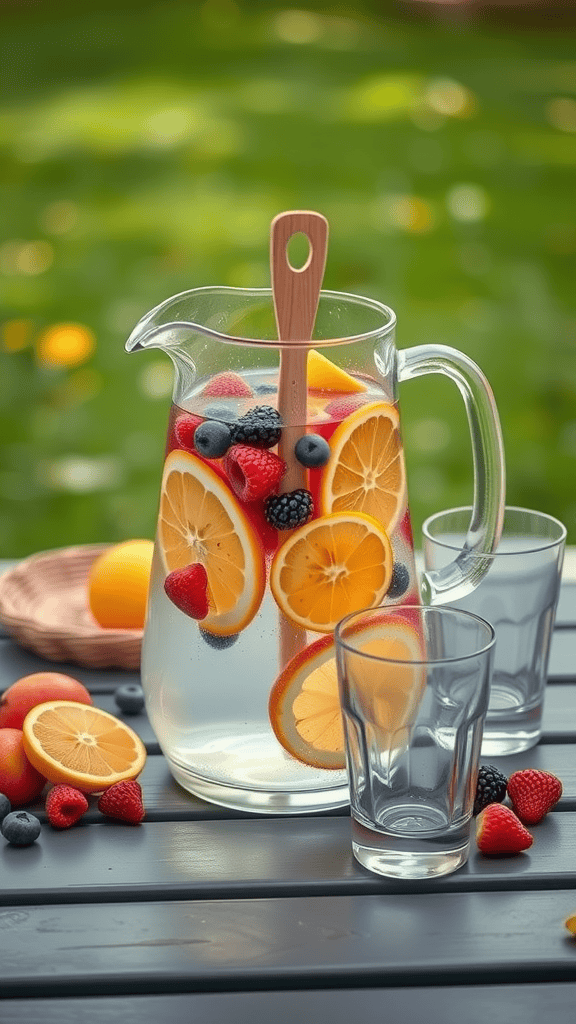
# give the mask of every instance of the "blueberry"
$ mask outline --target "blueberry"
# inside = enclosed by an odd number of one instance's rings
[[[231,433],[230,429],[226,424],[216,420],[206,420],[197,427],[194,433],[194,445],[199,453],[207,458],[218,458],[224,455],[230,446],[231,442]]]
[[[200,634],[207,644],[214,649],[221,650],[227,649],[234,645],[238,639],[239,634],[223,635],[219,635],[213,634],[205,630],[200,629]]]
[[[393,568],[392,576],[390,585],[386,595],[390,599],[396,599],[402,596],[408,588],[410,581],[410,575],[408,570],[404,564],[396,562]]]
[[[4,818],[0,827],[0,831],[6,840],[13,845],[18,846],[25,846],[30,845],[39,837],[41,830],[41,824],[38,818],[27,812],[22,810],[18,810],[10,813]]]
[[[255,385],[253,389],[256,394],[263,395],[276,393],[277,389],[277,385],[269,383],[261,383],[256,385]]]
[[[331,451],[329,444],[322,436],[315,434],[306,434],[301,437],[296,444],[295,449],[295,454],[298,461],[304,466],[309,468],[313,468],[325,465],[330,457]]]
[[[126,714],[135,714],[139,713],[143,710],[145,702],[143,688],[138,684],[123,684],[116,689],[114,695],[115,702],[120,710]]]
[[[10,813],[11,809],[11,803],[6,794],[0,793],[0,822]]]
[[[206,418],[221,421],[228,423],[232,422],[237,418],[231,408],[223,404],[212,404],[204,410]]]

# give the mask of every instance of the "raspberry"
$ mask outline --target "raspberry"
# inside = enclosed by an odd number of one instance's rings
[[[218,420],[206,420],[198,426],[194,433],[194,446],[201,455],[209,459],[219,458],[225,455],[231,443],[231,431],[228,425]]]
[[[117,783],[108,788],[100,797],[97,804],[98,808],[104,815],[134,824],[138,824],[143,820],[145,813],[140,784],[133,780],[126,780]]]
[[[478,847],[483,854],[490,855],[515,854],[529,848],[533,842],[533,837],[523,825],[511,809],[499,803],[491,803],[478,815],[476,826],[476,835]]]
[[[135,714],[140,713],[143,709],[145,704],[144,693],[140,684],[124,684],[116,688],[114,695],[115,702],[119,709],[125,714]]]
[[[509,778],[507,788],[514,810],[518,817],[524,824],[531,825],[538,824],[559,800],[563,790],[562,784],[558,778],[552,774],[541,770],[533,769],[526,769],[513,773]]]
[[[325,438],[317,434],[307,434],[300,437],[295,446],[295,455],[298,461],[304,466],[308,468],[315,468],[326,464],[330,457],[331,451],[329,444]]]
[[[176,419],[174,426],[174,434],[178,447],[194,453],[196,450],[194,446],[194,435],[195,431],[203,422],[202,418],[193,414],[183,414]]]
[[[168,597],[182,612],[194,619],[201,620],[208,616],[209,604],[207,590],[207,575],[205,567],[200,563],[194,563],[181,569],[175,570],[168,574],[164,582],[164,589]]]
[[[367,402],[363,395],[353,394],[332,400],[325,408],[325,412],[331,419],[342,420]]]
[[[506,795],[507,779],[498,769],[491,765],[482,765],[479,770],[473,810],[474,815],[479,814],[488,804],[495,803],[501,803],[504,799]]]
[[[268,498],[265,505],[265,515],[268,522],[278,530],[285,530],[294,529],[303,525],[310,520],[314,512],[314,506],[311,493],[304,489],[297,489],[278,496],[274,495]]]
[[[271,406],[262,405],[254,407],[237,420],[231,427],[233,444],[244,444],[260,448],[270,448],[277,444],[281,436],[282,420],[277,410]]]
[[[224,460],[224,467],[233,490],[242,501],[253,501],[264,498],[276,490],[286,470],[286,463],[275,454],[265,449],[251,447],[246,445],[234,445],[228,452]]]
[[[224,372],[215,375],[202,391],[203,396],[224,397],[252,397],[252,392],[250,388],[241,376],[233,372]]]
[[[88,802],[85,795],[73,786],[66,784],[58,784],[48,791],[45,806],[48,818],[53,828],[66,829],[76,823],[88,809]]]
[[[28,812],[21,810],[17,810],[10,813],[4,818],[0,827],[1,835],[11,844],[17,846],[27,846],[32,844],[38,837],[41,831],[41,824],[38,818]]]

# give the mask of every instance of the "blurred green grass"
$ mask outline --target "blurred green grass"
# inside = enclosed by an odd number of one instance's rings
[[[396,309],[400,348],[432,340],[460,348],[478,362],[493,385],[506,443],[509,503],[542,509],[562,518],[576,544],[576,312],[575,307],[576,29],[552,32],[476,22],[416,20],[376,5],[337,7],[217,0],[177,3],[96,4],[85,14],[65,3],[6,9],[2,16],[3,80],[0,101],[1,192],[0,465],[0,554],[16,557],[49,547],[153,535],[171,384],[170,361],[155,351],[128,358],[123,341],[141,315],[171,294],[204,284],[267,285],[268,224],[280,209],[317,208],[330,219],[331,235],[325,287],[374,296]],[[470,502],[472,492],[470,448],[463,405],[454,387],[438,377],[403,385],[401,399],[414,526],[438,508]],[[51,366],[41,359],[39,341],[47,327],[70,322],[85,325],[97,340],[92,355],[74,365]]]

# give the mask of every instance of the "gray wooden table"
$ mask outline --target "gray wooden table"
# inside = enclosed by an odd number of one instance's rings
[[[576,904],[576,583],[563,585],[551,660],[543,740],[531,753],[494,761],[506,772],[532,765],[556,772],[564,783],[564,794],[556,809],[534,830],[535,844],[527,853],[508,859],[487,859],[474,852],[467,866],[452,876],[430,882],[405,883],[373,877],[353,862],[347,809],[330,815],[270,818],[244,815],[209,805],[188,795],[172,780],[145,714],[125,718],[147,743],[148,761],[141,777],[147,814],[144,824],[137,828],[105,819],[93,808],[75,828],[60,833],[46,824],[37,843],[25,849],[0,846],[0,1021],[41,1024],[118,1020],[125,1024],[165,1020],[218,1024],[250,1020],[315,1024],[326,1017],[336,1024],[358,1019],[435,1024],[464,1020],[472,1024],[574,1020],[576,1002],[576,945],[562,925]],[[0,638],[0,691],[23,675],[53,666],[16,646],[5,636]],[[88,685],[97,705],[118,714],[113,698],[114,688],[137,674],[60,667]],[[30,809],[46,821],[42,801]]]

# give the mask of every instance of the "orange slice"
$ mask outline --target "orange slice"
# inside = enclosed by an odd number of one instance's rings
[[[276,681],[270,695],[269,706],[270,721],[276,737],[287,752],[308,765],[326,769],[341,769],[345,767],[345,743],[335,655],[335,645],[332,637],[323,637],[299,653],[290,661]],[[423,647],[418,633],[404,619],[386,617],[386,622],[365,627],[353,638],[364,654],[377,655],[379,659],[395,659],[388,662],[348,653],[346,659],[348,679],[343,683],[348,691],[353,684],[354,697],[347,698],[350,703],[360,704],[362,719],[378,730],[377,743],[383,751],[388,746],[397,748],[406,742],[407,730],[414,720],[425,686],[425,669],[416,662],[422,659]],[[400,666],[397,661],[414,662]]]
[[[33,766],[52,783],[68,783],[86,793],[99,792],[120,781],[136,778],[143,769],[146,759],[146,749],[137,734],[120,720],[99,708],[72,701],[57,700],[39,704],[29,711],[23,723],[23,743],[26,756]]]
[[[324,514],[349,511],[366,513],[374,517],[391,536],[406,508],[406,479],[403,452],[399,429],[399,416],[395,406],[382,402],[375,402],[364,405],[350,414],[335,430],[330,441],[332,453],[322,475],[321,488],[321,510]]]
[[[325,633],[332,632],[339,620],[348,613],[381,603],[390,585],[393,566],[393,553],[387,534],[375,519],[362,513],[346,513],[321,517],[296,530],[275,554],[270,571],[270,586],[275,599],[284,614],[293,622],[307,629]]]
[[[315,349],[310,349],[307,358],[307,380],[308,388],[312,390],[335,391],[344,393],[365,392],[367,389],[366,385],[357,380],[345,371],[336,365]]]
[[[244,629],[255,616],[264,594],[265,582],[265,560],[258,535],[222,476],[204,462],[188,452],[177,450],[170,453],[165,463],[161,494],[158,533],[159,544],[166,573],[200,561],[207,572],[210,612],[202,621],[202,629],[218,635],[232,635]]]

